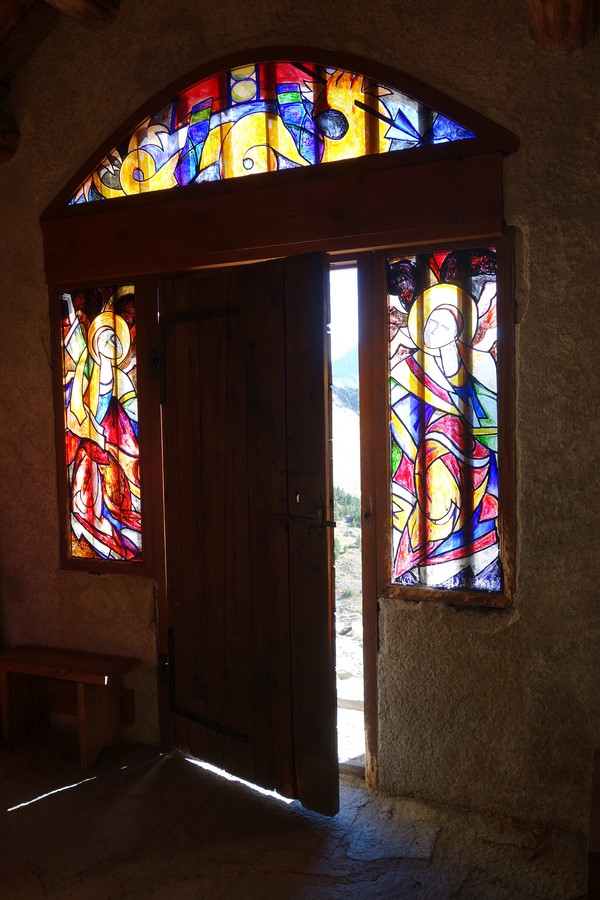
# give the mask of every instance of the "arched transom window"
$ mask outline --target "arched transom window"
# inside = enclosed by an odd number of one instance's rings
[[[359,73],[308,62],[281,61],[236,67],[198,81],[142,120],[129,136],[115,147],[69,199],[71,205],[271,171],[319,165],[323,163],[438,144],[475,139],[475,132],[398,90]]]

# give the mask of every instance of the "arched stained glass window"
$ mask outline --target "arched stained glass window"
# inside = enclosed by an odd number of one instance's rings
[[[150,116],[145,118],[123,142],[116,146],[67,201],[70,205],[242,176],[260,172],[312,166],[328,162],[476,138],[471,130],[391,87],[355,72],[303,62],[273,62],[241,66],[203,79],[182,92]]]

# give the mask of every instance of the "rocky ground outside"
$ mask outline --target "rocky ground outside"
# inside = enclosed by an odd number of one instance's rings
[[[335,571],[336,593],[336,640],[338,700],[362,703],[363,697],[362,605],[360,529],[338,520],[335,531],[336,543]]]

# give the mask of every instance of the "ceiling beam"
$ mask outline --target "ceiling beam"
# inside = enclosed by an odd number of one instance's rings
[[[19,19],[11,30],[6,33],[0,41],[0,84],[8,85],[17,71],[28,59],[50,31],[58,17],[58,13],[42,2],[32,4]]]
[[[45,0],[48,4],[58,11],[79,21],[88,27],[94,29],[106,26],[115,18],[119,8],[120,0]]]
[[[5,113],[0,112],[0,164],[8,161],[13,157],[16,151],[20,137],[18,127],[12,118]]]
[[[526,0],[531,20],[533,36],[537,44],[544,49],[553,51],[570,52],[584,46],[595,34],[597,23],[597,0]]]

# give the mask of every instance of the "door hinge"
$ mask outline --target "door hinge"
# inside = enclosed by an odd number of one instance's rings
[[[166,402],[165,358],[159,346],[150,346],[149,360],[150,378],[160,381],[160,400],[162,404]]]
[[[168,683],[170,671],[169,660],[168,656],[165,654],[160,654],[158,660],[158,678],[159,684],[163,685]]]
[[[164,357],[158,346],[152,346],[150,349],[150,374],[152,378],[160,378],[164,362]]]

